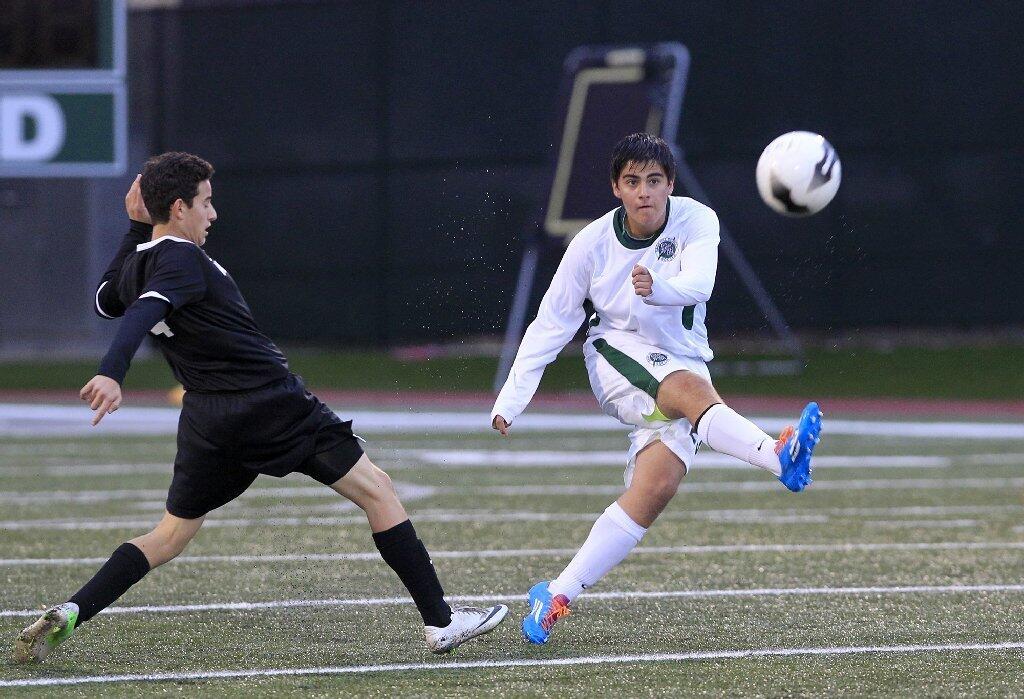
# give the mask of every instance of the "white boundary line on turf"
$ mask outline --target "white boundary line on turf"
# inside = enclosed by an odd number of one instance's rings
[[[835,518],[898,516],[985,514],[1024,512],[1024,505],[968,505],[964,506],[918,506],[869,508],[745,509],[673,510],[661,514],[658,521],[705,521],[717,523],[785,523],[789,522],[826,523]],[[330,505],[277,505],[264,508],[228,507],[207,517],[202,527],[266,527],[366,525],[365,515],[345,515],[341,513],[354,507],[346,501]],[[596,512],[552,512],[473,510],[468,511],[412,510],[409,515],[417,522],[444,523],[468,522],[483,523],[530,522],[593,522],[597,516]],[[81,518],[0,520],[0,531],[37,530],[109,530],[154,527],[158,517],[143,519],[134,514],[103,519]],[[284,516],[267,516],[309,513],[318,511],[328,514],[292,517]],[[163,512],[164,504],[159,500],[153,508]],[[930,519],[939,526],[950,520]],[[892,520],[896,522],[919,522],[924,520]]]
[[[101,427],[94,428],[89,425],[90,414],[84,406],[21,404],[0,404],[0,436],[110,436],[116,434],[175,434],[180,410],[172,408],[123,407],[105,419]],[[862,435],[872,437],[974,439],[1024,439],[1024,424],[981,422],[918,422],[825,419],[824,430],[830,435]],[[481,412],[449,411],[414,412],[353,410],[342,413],[343,419],[352,420],[360,432],[374,432],[433,434],[456,433],[491,433],[489,414]],[[519,417],[514,426],[515,432],[611,431],[625,433],[628,429],[609,416],[591,413],[575,414],[530,413]],[[784,418],[757,417],[752,420],[768,433],[777,432],[792,423],[795,416]]]
[[[167,489],[119,489],[115,490],[40,490],[13,492],[0,492],[0,502],[27,504],[39,502],[51,503],[56,502],[102,502],[127,499],[164,499],[167,495]],[[250,487],[236,499],[265,498],[287,499],[292,498],[322,498],[343,501],[342,496],[325,485],[304,486]],[[438,487],[404,482],[395,482],[395,486],[403,500],[415,500],[434,496],[438,491]]]
[[[748,597],[871,595],[882,594],[960,594],[980,592],[1024,592],[1024,584],[986,584],[982,585],[957,585],[830,587],[725,589],[670,591],[614,591],[587,593],[584,600],[659,599],[694,599]],[[260,602],[232,602],[180,605],[144,605],[111,607],[104,610],[104,614],[179,613],[218,611],[241,611],[290,608],[380,605],[405,605],[414,603],[409,597],[293,600],[275,600]],[[502,595],[468,595],[446,597],[448,601],[454,603],[514,603],[524,601],[522,592]],[[0,610],[0,617],[37,617],[44,610]]]
[[[579,469],[611,467],[625,467],[626,451],[562,450],[506,451],[470,450],[406,449],[382,454],[388,470],[442,468],[446,470],[461,469],[491,469],[495,467],[506,469]],[[975,465],[996,465],[1024,463],[1024,454],[979,454],[960,457],[925,455],[865,455],[855,456],[821,455],[814,458],[815,469],[947,469],[958,463],[969,463]],[[102,464],[78,463],[31,465],[0,465],[0,477],[66,477],[155,474],[171,474],[174,465],[169,461],[165,463],[108,463]],[[752,466],[736,458],[712,452],[704,452],[697,455],[694,468],[701,470],[750,470]]]
[[[626,451],[558,450],[525,450],[521,451],[472,449],[405,449],[396,451],[397,458],[409,459],[447,468],[467,468],[488,469],[496,467],[519,469],[546,468],[592,468],[610,466],[625,467]],[[814,458],[814,467],[872,469],[914,468],[949,468],[957,462],[957,457],[929,455],[861,455],[857,456],[821,455]],[[750,470],[752,465],[727,455],[711,452],[700,452],[696,457],[694,468],[701,470]],[[389,464],[389,468],[408,468],[417,466],[398,463]],[[999,464],[1004,463],[1005,454],[994,455]],[[1024,454],[1020,454],[1014,463],[1024,462]],[[972,455],[976,459],[987,455]]]
[[[1024,648],[1024,642],[1008,642],[960,644],[913,644],[882,646],[862,646],[775,648],[625,655],[581,656],[564,658],[491,660],[421,663],[361,665],[303,668],[280,668],[256,670],[225,670],[215,671],[84,676],[60,678],[53,677],[11,680],[0,680],[0,687],[43,686],[60,686],[103,683],[196,681],[196,680],[355,674],[382,672],[403,672],[433,670],[479,669],[488,668],[562,666],[717,660],[737,660],[758,658],[804,656],[834,656],[887,653],[898,654],[937,652],[1015,650]]]
[[[1024,478],[991,477],[979,478],[914,479],[910,478],[816,480],[811,487],[815,490],[949,490],[974,489],[1007,489],[1024,487]],[[517,485],[487,486],[407,486],[421,489],[419,497],[426,497],[468,493],[512,496],[527,495],[562,497],[577,495],[620,495],[625,487],[620,485],[587,485],[581,486],[550,484],[525,486]],[[43,490],[0,493],[0,502],[20,504],[63,502],[102,502],[127,499],[159,499],[166,496],[166,490],[150,489],[119,489],[115,490]],[[774,478],[761,478],[757,480],[740,481],[681,483],[678,492],[722,493],[727,492],[763,492],[782,489]],[[338,498],[338,494],[325,486],[290,487],[249,488],[239,498]]]
[[[837,543],[833,544],[753,544],[638,547],[632,550],[631,555],[658,554],[680,554],[691,555],[729,553],[843,553],[869,551],[1024,550],[1024,541],[1012,542]],[[267,563],[333,561],[380,561],[380,554],[376,551],[345,553],[309,553],[242,555],[186,555],[175,558],[169,563]],[[528,557],[557,557],[574,555],[578,549],[570,548],[517,549],[430,551],[431,559],[482,559]],[[86,558],[0,558],[0,566],[74,566],[102,564],[107,561],[106,557]]]
[[[815,480],[809,490],[949,490],[972,489],[1012,489],[1024,487],[1024,478],[991,477],[987,478],[953,478],[917,479],[912,478]],[[507,496],[526,495],[558,497],[572,495],[620,495],[625,487],[616,485],[554,485],[535,485],[469,486],[464,488],[438,487],[438,495],[461,492]],[[761,478],[757,480],[739,481],[684,482],[678,487],[679,492],[721,493],[732,492],[765,492],[779,489],[781,485],[773,478]]]

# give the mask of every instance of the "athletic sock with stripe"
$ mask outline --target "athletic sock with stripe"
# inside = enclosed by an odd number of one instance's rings
[[[717,403],[708,408],[698,419],[695,429],[701,440],[714,450],[737,458],[766,470],[777,476],[781,476],[781,465],[775,450],[775,440],[751,422],[723,404]]]

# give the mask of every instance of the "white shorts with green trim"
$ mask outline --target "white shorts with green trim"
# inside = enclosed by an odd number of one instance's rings
[[[661,441],[682,460],[687,469],[691,467],[700,442],[686,418],[668,420],[657,408],[655,399],[660,382],[673,372],[681,370],[690,371],[710,381],[707,365],[701,358],[672,355],[657,347],[644,343],[631,334],[610,332],[587,340],[584,346],[584,355],[592,389],[603,411],[633,429],[629,436],[631,443],[628,453],[624,479],[627,488],[631,482],[637,454],[653,441]]]

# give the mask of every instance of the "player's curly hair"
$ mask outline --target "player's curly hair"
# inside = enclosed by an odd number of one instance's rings
[[[214,172],[212,165],[200,157],[184,152],[169,152],[149,158],[143,168],[140,186],[143,199],[153,223],[165,223],[169,221],[170,208],[179,197],[190,207],[201,182],[210,179]]]
[[[640,164],[655,162],[661,166],[669,180],[674,181],[676,170],[676,162],[671,149],[667,142],[661,138],[648,133],[640,132],[627,136],[617,143],[613,149],[610,170],[611,182],[617,182],[619,176],[628,163],[633,162]]]

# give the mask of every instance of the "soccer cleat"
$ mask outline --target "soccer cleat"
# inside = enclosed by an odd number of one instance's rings
[[[452,609],[451,622],[445,627],[425,626],[425,635],[428,648],[434,653],[440,654],[450,652],[466,641],[488,633],[503,621],[508,612],[508,606],[500,604],[490,608],[468,607],[456,607]]]
[[[816,402],[811,402],[803,410],[796,430],[790,432],[779,453],[781,472],[779,479],[790,491],[799,492],[812,482],[811,474],[812,470],[811,461],[813,450],[819,441],[822,424],[821,412]],[[790,427],[779,439],[786,437]]]
[[[68,601],[49,610],[35,622],[23,630],[15,642],[13,656],[15,661],[20,663],[41,662],[61,643],[71,636],[78,620],[79,606]]]
[[[552,627],[558,620],[570,614],[569,601],[567,597],[561,594],[552,596],[549,590],[549,581],[541,581],[533,586],[529,591],[527,601],[531,611],[524,618],[522,624],[523,635],[528,642],[535,644],[543,644],[547,642]]]

